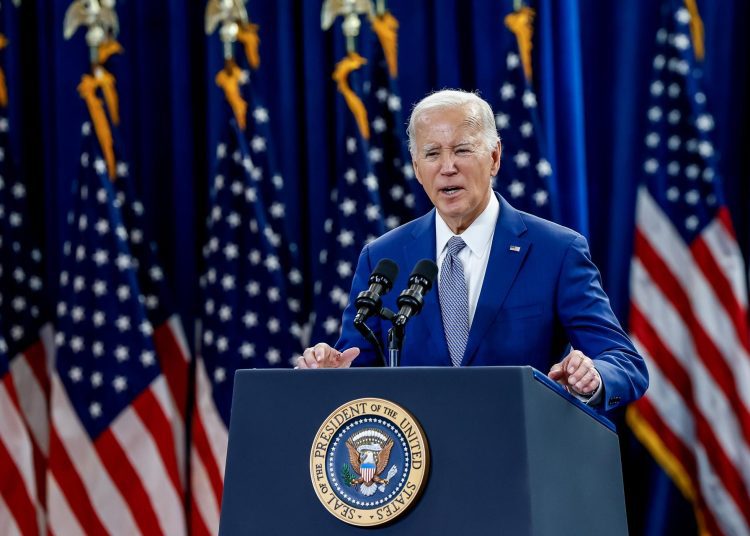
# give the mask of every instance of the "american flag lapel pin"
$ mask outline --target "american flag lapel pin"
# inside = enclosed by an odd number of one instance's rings
[[[520,252],[521,248],[520,246],[516,245],[511,245],[509,248],[510,251],[515,252]]]

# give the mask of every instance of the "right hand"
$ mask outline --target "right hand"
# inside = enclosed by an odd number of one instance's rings
[[[296,368],[304,369],[327,368],[346,368],[350,366],[352,362],[360,353],[360,349],[356,347],[349,348],[342,352],[339,351],[325,343],[319,343],[314,346],[306,349],[298,359]]]

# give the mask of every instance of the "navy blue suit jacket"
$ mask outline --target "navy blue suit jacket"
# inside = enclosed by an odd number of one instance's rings
[[[500,212],[492,243],[489,260],[463,360],[462,366],[530,365],[546,373],[552,365],[565,357],[569,345],[594,359],[605,389],[600,408],[605,411],[634,400],[645,392],[648,382],[646,366],[616,318],[601,285],[599,272],[591,260],[586,239],[574,231],[515,209],[496,193],[500,203]],[[363,248],[353,280],[349,304],[343,315],[342,336],[335,345],[340,350],[356,345],[363,351],[353,364],[360,366],[381,366],[374,348],[353,328],[354,301],[359,292],[368,288],[368,278],[378,261],[386,257],[394,260],[401,269],[391,292],[383,298],[384,305],[395,311],[397,294],[405,288],[411,268],[422,258],[435,260],[436,247],[435,228],[436,213],[434,209],[426,215],[389,232]],[[451,366],[440,310],[437,280],[432,290],[426,295],[422,312],[410,320],[406,331],[401,359],[401,366]],[[373,317],[368,323],[385,347],[389,322]]]

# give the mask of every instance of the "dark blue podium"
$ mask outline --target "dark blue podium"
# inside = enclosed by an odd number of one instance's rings
[[[613,426],[530,367],[492,367],[458,368],[421,367],[330,370],[244,370],[236,372],[220,528],[220,535],[334,535],[375,533],[386,535],[627,535],[627,527],[618,439]],[[430,468],[423,494],[409,510],[386,526],[364,528],[348,525],[332,515],[321,505],[310,479],[310,449],[319,427],[336,408],[350,400],[367,397],[387,399],[407,409],[420,423],[429,444]]]

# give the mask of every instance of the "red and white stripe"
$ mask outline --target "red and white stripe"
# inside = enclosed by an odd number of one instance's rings
[[[224,473],[228,440],[228,431],[215,405],[212,395],[212,387],[202,359],[198,357],[196,364],[196,398],[192,421],[191,458],[191,533],[197,536],[207,534],[214,535],[218,533]]]
[[[747,319],[747,289],[742,258],[726,209],[721,209],[716,217],[691,244],[687,245],[645,187],[638,192],[634,257],[631,269],[631,330],[634,341],[647,361],[650,375],[650,386],[646,396],[633,406],[643,421],[659,439],[665,456],[675,461],[672,468],[683,491],[692,498],[704,529],[715,534],[750,534],[750,348]]]
[[[181,483],[184,490],[186,483],[185,474],[186,470],[187,446],[185,427],[187,421],[188,403],[188,384],[190,355],[182,326],[178,316],[174,315],[154,330],[153,340],[156,352],[164,377],[169,388],[170,400],[173,409],[172,413],[174,417],[171,422],[172,430],[175,440],[176,452]]]
[[[51,531],[56,534],[108,533],[133,534],[186,534],[186,529],[180,479],[171,422],[175,418],[166,382],[163,376],[156,378],[93,443],[81,424],[58,376],[53,374],[51,388],[52,401],[48,482],[48,520]]]
[[[371,483],[375,475],[375,468],[373,467],[364,467],[362,468],[361,469],[361,474],[363,481],[367,484]]]
[[[32,440],[34,464],[35,468],[40,516],[44,517],[44,510],[46,502],[45,477],[49,445],[49,407],[50,387],[49,372],[54,361],[54,334],[51,324],[45,324],[40,331],[40,339],[11,361],[11,372],[18,396],[21,414],[28,429]]]
[[[8,535],[23,534],[36,534],[40,532],[37,511],[37,492],[33,459],[33,448],[31,438],[21,415],[18,399],[11,375],[6,373],[0,380],[0,534]]]

